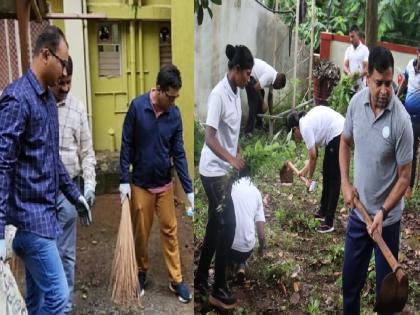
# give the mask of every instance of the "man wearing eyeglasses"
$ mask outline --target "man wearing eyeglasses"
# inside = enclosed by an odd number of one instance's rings
[[[95,190],[96,184],[95,177],[95,167],[96,163],[95,154],[93,150],[91,133],[89,128],[85,106],[73,95],[69,93],[71,88],[73,69],[73,63],[70,55],[66,67],[67,74],[60,77],[56,85],[51,88],[57,102],[59,125],[59,149],[60,157],[67,171],[72,179],[79,187],[83,186],[85,198],[91,208],[95,201]],[[65,310],[65,314],[71,313],[73,308],[73,299],[75,272],[76,254],[76,238],[77,212],[74,206],[66,197],[63,193],[60,193],[57,200],[57,211],[58,221],[64,232],[57,238],[57,244],[62,261],[68,284],[70,297]]]
[[[341,181],[344,201],[352,210],[349,216],[346,235],[343,271],[343,304],[344,314],[360,314],[360,294],[365,282],[369,263],[373,249],[375,250],[376,272],[376,292],[379,292],[383,278],[392,271],[378,247],[371,238],[375,230],[379,232],[395,257],[398,257],[401,218],[404,205],[402,198],[410,182],[411,166],[413,155],[413,136],[410,117],[393,91],[392,82],[394,70],[394,60],[390,51],[383,47],[375,47],[369,55],[367,80],[368,86],[353,97],[348,108],[343,132],[341,138],[339,159],[340,163]],[[368,213],[372,218],[373,224],[367,225],[359,211],[354,207],[354,199],[355,195],[364,204]],[[350,183],[349,173],[350,155],[354,143],[354,183]]]
[[[159,219],[163,252],[170,279],[169,289],[176,294],[181,302],[187,303],[193,299],[182,277],[177,232],[177,222],[174,204],[174,194],[171,171],[172,159],[185,192],[192,207],[194,207],[194,196],[183,145],[181,113],[174,103],[179,94],[182,85],[180,73],[175,65],[164,65],[157,76],[156,87],[149,92],[138,97],[133,100],[126,115],[123,128],[120,158],[120,184],[121,204],[127,198],[131,198],[131,209],[137,261],[139,269],[138,275],[141,292],[143,295],[146,282],[146,274],[149,267],[148,252],[148,241],[155,211]],[[133,167],[130,185],[129,166]]]
[[[66,171],[59,157],[58,120],[56,101],[48,87],[55,85],[59,77],[67,74],[65,67],[68,59],[68,45],[61,30],[53,26],[48,26],[38,38],[35,45],[33,61],[30,68],[25,75],[7,87],[0,98],[0,259],[4,259],[4,227],[6,222],[17,226],[17,231],[13,243],[14,252],[24,261],[26,273],[26,303],[29,314],[63,314],[69,295],[68,286],[56,243],[56,239],[62,231],[57,221],[56,204],[60,189],[68,200],[77,207],[82,224],[87,225],[91,223],[90,209],[85,199]]]

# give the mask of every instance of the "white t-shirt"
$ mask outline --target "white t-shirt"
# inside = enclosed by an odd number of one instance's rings
[[[407,93],[411,94],[416,93],[420,93],[420,72],[416,73],[416,69],[414,67],[414,62],[418,59],[417,58],[410,60],[408,64],[405,71],[408,78],[407,89]]]
[[[214,88],[210,94],[208,101],[208,109],[206,125],[212,127],[217,130],[216,137],[223,148],[225,148],[232,156],[236,156],[239,138],[242,110],[239,89],[235,95],[230,85],[226,75]],[[201,152],[199,167],[199,173],[204,176],[209,177],[223,176],[227,174],[231,164],[217,157],[205,143]]]
[[[256,242],[255,231],[255,222],[265,222],[265,218],[261,193],[251,181],[246,177],[236,181],[232,187],[231,194],[234,206],[236,220],[236,224],[234,240],[231,248],[240,252],[250,252],[254,247]]]
[[[364,70],[363,62],[368,62],[369,53],[369,49],[364,44],[360,42],[356,49],[351,45],[346,49],[345,54],[344,61],[349,60],[349,69],[352,75],[357,72],[361,74]],[[363,79],[358,79],[359,90],[366,86],[366,81],[364,76]]]
[[[270,65],[264,61],[260,59],[256,58],[254,58],[254,65],[252,69],[251,76],[252,76],[257,80],[261,83],[260,84],[261,88],[264,88],[271,87],[275,80],[277,75],[277,71]]]
[[[343,130],[345,119],[341,114],[326,106],[319,105],[310,110],[306,115],[299,120],[299,128],[306,146],[309,151],[314,145],[318,148],[325,146],[335,137],[341,134]]]

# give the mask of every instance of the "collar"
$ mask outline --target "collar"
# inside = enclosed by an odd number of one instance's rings
[[[370,91],[368,87],[366,87],[362,93],[364,93],[363,98],[363,102],[365,106],[369,106],[370,108],[370,95],[371,95]],[[394,94],[392,94],[391,97],[391,99],[388,105],[384,110],[384,112],[387,111],[391,112],[393,109],[395,101],[394,100]]]
[[[44,89],[42,85],[40,83],[31,69],[29,69],[26,74],[27,77],[31,85],[37,94],[38,95],[42,97],[48,96],[48,89]]]
[[[144,111],[151,111],[156,117],[156,113],[157,113],[154,107],[153,108],[152,99],[152,94],[150,93],[156,89],[151,89],[150,91],[146,93],[147,101],[147,103],[144,109]],[[165,115],[165,114],[169,114],[171,110],[172,106],[166,111],[158,112],[158,116]]]
[[[223,80],[223,84],[229,98],[232,101],[239,97],[239,91],[235,94],[230,85],[228,79],[228,75],[226,74]]]

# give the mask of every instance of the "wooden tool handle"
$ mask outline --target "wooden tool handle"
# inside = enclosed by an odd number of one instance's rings
[[[379,233],[376,229],[373,234],[373,238],[375,242],[376,242],[387,261],[394,273],[398,268],[399,270],[401,267],[396,259]],[[356,207],[359,211],[363,217],[366,223],[370,225],[372,224],[372,220],[368,214],[364,206],[357,197],[354,197],[353,201]]]
[[[298,170],[293,163],[289,160],[288,162],[287,160],[287,165],[297,176],[299,172]],[[306,186],[309,186],[309,181],[304,176],[300,175],[299,178],[304,182]]]

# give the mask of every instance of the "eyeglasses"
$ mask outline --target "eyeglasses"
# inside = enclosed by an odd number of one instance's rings
[[[51,54],[59,61],[63,69],[66,68],[67,70],[68,62],[69,61],[64,60],[59,57],[50,49],[48,49]]]
[[[175,95],[172,95],[168,94],[168,91],[163,91],[166,96],[171,100],[174,100],[179,97],[179,94]]]

